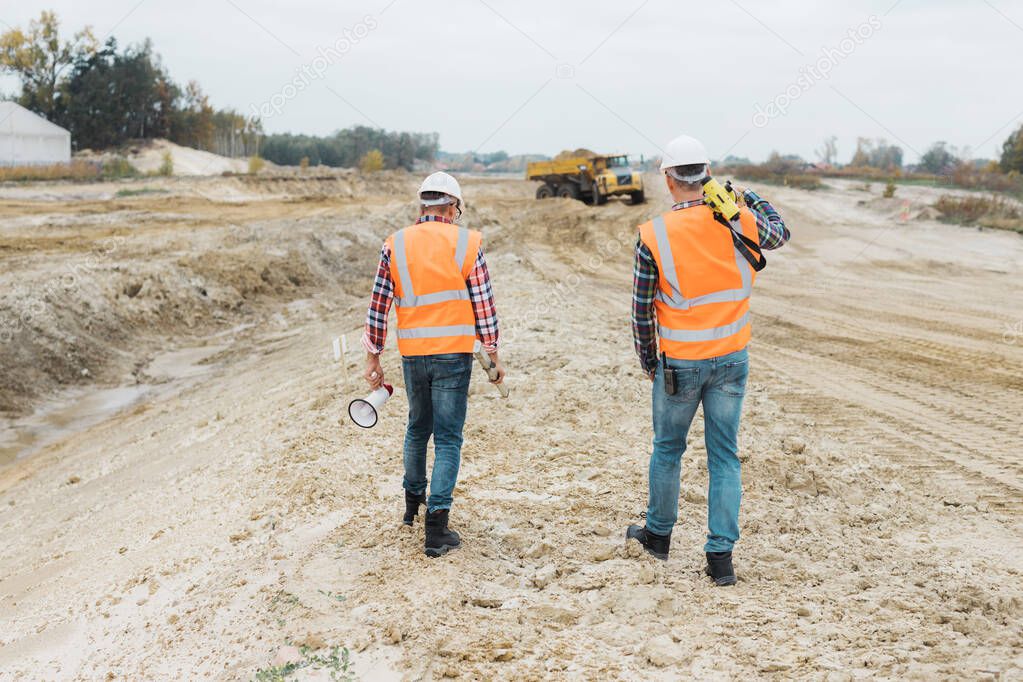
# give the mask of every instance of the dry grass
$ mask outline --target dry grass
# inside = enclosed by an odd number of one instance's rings
[[[0,181],[11,181],[16,182],[50,180],[93,180],[99,177],[100,168],[97,164],[81,161],[74,161],[69,164],[58,164],[46,166],[20,166],[0,168]]]
[[[949,222],[1011,230],[1023,232],[1023,214],[1015,202],[999,195],[981,196],[959,196],[945,195],[940,197],[934,205],[942,214],[942,219]]]
[[[118,158],[101,163],[88,161],[74,160],[67,164],[58,164],[42,166],[26,166],[0,167],[0,182],[20,182],[68,180],[73,181],[92,181],[106,179],[113,179],[137,176],[137,172],[126,159]]]
[[[824,186],[818,176],[799,172],[784,168],[774,168],[766,164],[760,165],[742,165],[727,167],[726,172],[747,180],[753,180],[771,184],[776,184],[810,190],[820,189]]]

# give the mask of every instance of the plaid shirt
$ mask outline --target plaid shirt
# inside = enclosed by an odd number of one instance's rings
[[[374,354],[382,353],[386,339],[388,314],[394,297],[394,284],[390,269],[390,250],[386,242],[382,248],[367,315],[365,330],[362,340],[363,345],[368,352]],[[477,337],[481,340],[484,349],[491,353],[497,350],[499,333],[498,320],[487,266],[481,246],[473,268],[466,281],[474,313]],[[420,217],[417,223],[436,221],[452,224],[450,220],[437,216],[430,215]]]
[[[636,246],[634,272],[634,285],[632,311],[632,325],[636,352],[645,371],[652,372],[656,367],[658,360],[654,300],[658,287],[659,276],[657,264],[650,250],[639,239]],[[783,220],[771,204],[748,188],[743,194],[744,201],[756,218],[760,247],[766,250],[778,249],[790,239],[790,233]],[[704,205],[702,199],[676,203],[672,210],[681,210],[694,206]]]

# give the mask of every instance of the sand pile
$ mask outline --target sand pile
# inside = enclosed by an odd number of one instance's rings
[[[574,150],[564,150],[558,153],[554,158],[554,160],[560,160],[577,157],[590,157],[597,156],[597,153],[585,148],[579,148]]]
[[[225,172],[244,173],[248,168],[248,159],[235,159],[196,149],[181,146],[161,138],[143,143],[131,145],[124,150],[124,154],[129,161],[139,172],[150,174],[158,172],[164,161],[165,155],[169,154],[173,164],[174,175],[185,176],[219,175]]]

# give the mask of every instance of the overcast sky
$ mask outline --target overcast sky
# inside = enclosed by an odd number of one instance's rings
[[[683,132],[702,139],[715,159],[730,154],[760,160],[774,149],[810,157],[827,135],[838,135],[840,160],[848,161],[858,136],[881,137],[902,146],[910,163],[936,139],[972,148],[976,156],[997,157],[1003,139],[1023,121],[1020,66],[1023,62],[1023,3],[1016,0],[889,0],[815,3],[793,0],[747,0],[697,3],[674,0],[571,1],[450,0],[446,2],[306,0],[54,0],[48,3],[6,2],[0,12],[2,23],[20,27],[46,7],[57,11],[66,32],[91,24],[98,37],[113,34],[122,45],[150,37],[175,81],[198,80],[215,106],[262,112],[266,131],[323,134],[358,123],[391,129],[440,132],[442,149],[549,153],[578,147],[652,155],[670,138]],[[15,84],[4,78],[2,88],[10,93]]]

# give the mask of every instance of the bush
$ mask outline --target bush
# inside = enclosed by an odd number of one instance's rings
[[[258,174],[265,166],[265,160],[257,155],[252,155],[248,161],[248,174],[253,175]]]
[[[300,161],[299,167],[304,171],[308,169],[310,164],[309,156],[304,156]]]
[[[382,152],[377,149],[373,149],[365,154],[360,161],[359,166],[363,173],[371,173],[381,171],[384,166],[384,160]]]
[[[889,180],[885,187],[883,194],[883,198],[893,198],[895,194],[896,190],[896,186],[894,180]]]
[[[82,161],[73,161],[68,164],[58,164],[43,166],[26,166],[0,167],[0,181],[22,182],[31,181],[58,180],[94,180],[99,177],[101,168],[98,164]]]
[[[172,176],[174,172],[174,165],[173,156],[169,150],[163,153],[162,158],[162,162],[157,172],[158,175],[168,177]]]
[[[822,184],[820,180],[817,176],[805,174],[796,174],[794,175],[785,175],[782,179],[782,184],[800,189],[815,190],[822,188]]]
[[[67,164],[58,164],[42,166],[30,166],[0,167],[0,181],[21,182],[63,180],[80,181],[94,181],[138,177],[138,171],[123,157],[116,157],[110,160],[100,163],[92,161],[74,160]]]
[[[999,195],[983,196],[962,196],[942,195],[933,206],[942,214],[943,221],[965,224],[975,224],[988,227],[1023,231],[1023,213],[1015,202]]]
[[[124,157],[117,157],[102,163],[100,174],[102,179],[117,179],[137,177],[139,174],[136,168]]]

